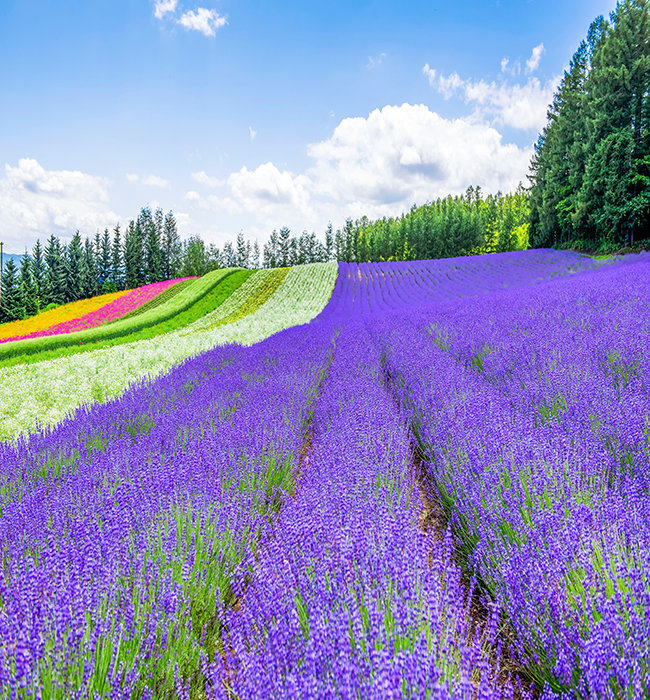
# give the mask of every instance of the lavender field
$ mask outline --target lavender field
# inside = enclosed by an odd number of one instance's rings
[[[110,402],[84,407],[63,423],[0,444],[0,543],[4,561],[0,583],[0,697],[5,698],[436,698],[639,698],[650,693],[650,469],[649,337],[650,331],[650,256],[641,254],[601,264],[568,252],[538,250],[477,257],[414,262],[340,264],[336,285],[326,308],[309,323],[285,329],[252,346],[225,344],[186,360],[161,377],[141,381]]]

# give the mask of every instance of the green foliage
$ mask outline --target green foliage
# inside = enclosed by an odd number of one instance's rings
[[[192,283],[161,305],[137,316],[79,332],[17,341],[0,345],[0,367],[55,358],[95,349],[117,345],[153,337],[184,326],[195,321],[216,308],[251,275],[253,271],[229,269],[214,271]]]
[[[387,218],[371,221],[364,217],[354,222],[349,219],[342,231],[337,231],[334,237],[334,246],[337,259],[345,261],[369,262],[442,258],[496,252],[504,252],[528,247],[528,225],[529,215],[528,194],[521,184],[514,193],[504,196],[500,193],[483,197],[480,187],[470,187],[464,196],[449,197],[418,207],[413,207],[409,213],[397,218]]]
[[[19,280],[17,268],[11,257],[4,266],[1,282],[0,311],[0,321],[7,322],[24,318],[25,312],[20,280]]]
[[[618,4],[609,21],[600,16],[591,24],[586,41],[581,43],[561,84],[548,113],[549,121],[538,141],[531,168],[531,244],[535,246],[574,245],[605,252],[633,245],[636,240],[650,237],[650,0],[626,0]]]

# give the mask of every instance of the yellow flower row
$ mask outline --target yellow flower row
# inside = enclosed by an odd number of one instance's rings
[[[29,318],[0,325],[0,339],[25,335],[37,331],[44,330],[54,325],[76,319],[100,308],[111,302],[132,292],[132,290],[126,290],[69,303],[41,313]]]

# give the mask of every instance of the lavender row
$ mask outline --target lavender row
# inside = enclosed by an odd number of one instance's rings
[[[520,642],[520,654],[547,689],[590,697],[639,697],[649,691],[648,654],[650,591],[645,574],[650,564],[649,460],[650,452],[647,339],[650,332],[650,312],[645,291],[650,287],[650,264],[642,258],[635,262],[527,288],[525,294],[502,292],[465,302],[433,306],[418,313],[399,314],[372,322],[404,404],[432,463],[432,472],[471,562],[509,616]]]
[[[170,665],[178,664],[178,684],[203,684],[197,673],[201,649],[214,655],[220,643],[220,609],[235,602],[230,580],[246,544],[256,540],[292,480],[295,456],[301,452],[304,421],[331,354],[331,338],[313,331],[307,348],[304,335],[289,330],[251,349],[220,348],[188,362],[163,379],[135,389],[107,407],[95,407],[61,427],[4,450],[13,457],[5,482],[0,523],[0,541],[4,554],[0,591],[3,613],[0,626],[5,652],[0,660],[0,684],[6,696],[43,697],[160,697],[170,692]]]
[[[363,324],[352,320],[344,325],[337,339],[335,356],[314,410],[312,449],[304,466],[295,497],[286,501],[273,528],[267,531],[257,554],[249,556],[249,586],[242,585],[242,609],[227,613],[228,652],[215,663],[204,663],[204,673],[210,680],[208,697],[285,698],[500,698],[513,696],[513,688],[506,678],[497,683],[499,657],[492,666],[486,654],[494,640],[495,628],[471,630],[468,609],[471,593],[461,585],[461,572],[451,560],[451,542],[420,533],[417,522],[422,505],[411,461],[411,445],[407,422],[384,386],[379,354]]]

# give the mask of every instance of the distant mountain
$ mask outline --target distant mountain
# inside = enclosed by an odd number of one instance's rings
[[[21,254],[12,254],[4,252],[2,258],[3,256],[3,265],[7,263],[10,258],[14,260],[13,261],[18,269],[20,266],[23,255]]]

